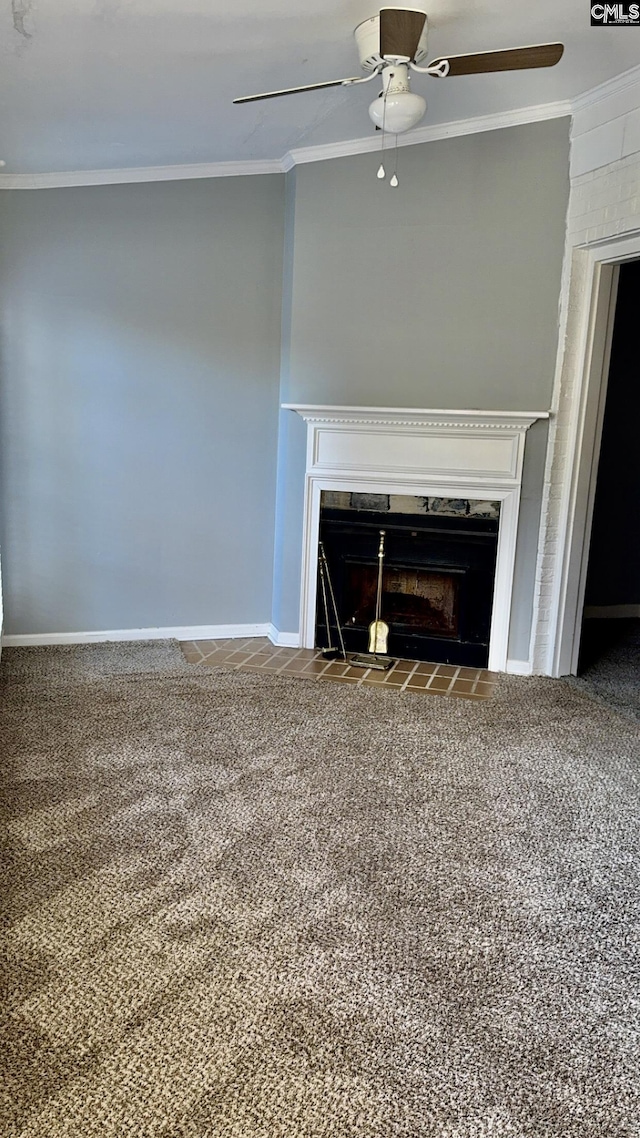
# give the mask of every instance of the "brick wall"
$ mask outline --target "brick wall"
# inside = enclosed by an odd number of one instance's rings
[[[554,394],[543,502],[533,621],[531,658],[534,673],[550,673],[555,640],[562,557],[560,542],[565,530],[569,489],[578,439],[581,403],[581,385],[580,350],[590,277],[585,249],[598,242],[640,230],[640,151],[572,177],[567,222],[567,233],[560,315],[560,334],[557,379]],[[620,130],[619,116],[611,126],[617,137],[626,135]],[[600,126],[594,158],[603,152]],[[585,149],[583,144],[580,151],[580,167],[585,165]],[[629,114],[630,121],[635,121],[636,110]]]

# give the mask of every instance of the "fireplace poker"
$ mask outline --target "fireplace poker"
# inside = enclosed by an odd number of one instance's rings
[[[324,657],[330,659],[334,659],[342,652],[342,659],[346,662],[347,658],[342,631],[328,564],[323,544],[320,540],[319,545],[319,567],[323,604],[327,632],[328,646],[321,650]],[[332,645],[331,626],[327,594],[328,587],[340,644],[340,649]]]

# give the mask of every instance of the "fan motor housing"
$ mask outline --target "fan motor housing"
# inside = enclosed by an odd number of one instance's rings
[[[364,71],[371,72],[385,62],[380,55],[380,17],[379,13],[364,21],[356,27],[354,33],[361,66]],[[426,19],[414,60],[418,63],[425,59],[427,54],[428,30],[428,23]],[[423,9],[404,9],[402,10],[417,11],[424,15]]]

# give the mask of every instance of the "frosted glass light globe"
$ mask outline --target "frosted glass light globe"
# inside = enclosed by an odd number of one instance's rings
[[[384,130],[391,133],[402,133],[417,125],[423,117],[427,108],[426,100],[422,96],[409,92],[400,92],[393,94],[388,94],[386,98],[381,97],[373,101],[369,108],[369,114],[371,119],[376,126],[382,129],[384,124]]]

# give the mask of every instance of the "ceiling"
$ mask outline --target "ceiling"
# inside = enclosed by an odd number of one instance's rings
[[[232,106],[234,96],[359,74],[358,60],[352,33],[356,24],[377,10],[366,0],[149,0],[0,0],[0,158],[6,162],[5,175],[282,158],[288,150],[370,136],[373,129],[366,112],[378,82],[358,88],[337,88],[241,106]],[[640,63],[640,33],[623,28],[590,28],[588,0],[425,0],[430,26],[429,57],[560,40],[567,46],[563,60],[555,69],[437,80],[415,75],[413,89],[426,95],[429,106],[424,125],[433,126],[455,120],[570,99]]]

